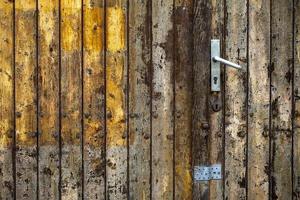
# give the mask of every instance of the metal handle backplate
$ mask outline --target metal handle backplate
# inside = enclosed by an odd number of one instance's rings
[[[229,66],[237,69],[241,69],[242,67],[239,65],[224,59],[220,57],[220,40],[216,39],[212,39],[214,40],[211,40],[211,91],[216,92],[222,91],[221,90],[221,78],[220,76],[221,72],[220,67],[220,63],[224,64],[225,66]]]

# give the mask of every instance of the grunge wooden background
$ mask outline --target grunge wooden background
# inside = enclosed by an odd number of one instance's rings
[[[53,199],[73,200],[78,199],[146,199],[161,200],[176,199],[231,200],[248,199],[253,200],[276,199],[281,200],[300,199],[300,0],[295,0],[0,0],[0,199],[40,200]],[[226,58],[243,66],[242,70],[222,68],[223,84],[222,93],[210,93],[210,39],[220,39],[222,43],[222,54]],[[222,163],[223,179],[201,182],[193,181],[193,166]],[[217,101],[222,102],[222,109],[216,113],[210,105]]]

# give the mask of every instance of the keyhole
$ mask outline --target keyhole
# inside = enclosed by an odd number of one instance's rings
[[[218,78],[216,77],[214,77],[213,79],[214,81],[215,86],[217,83]]]
[[[219,105],[220,104],[216,103],[214,105],[214,110],[217,111],[219,110]]]

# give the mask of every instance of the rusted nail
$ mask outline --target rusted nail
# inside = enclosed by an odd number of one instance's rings
[[[217,133],[218,137],[222,137],[223,135],[221,131],[220,131]]]
[[[237,134],[238,136],[242,138],[245,137],[246,133],[245,131],[239,131]]]
[[[146,140],[150,138],[150,134],[146,133],[144,136],[144,140],[145,138]]]
[[[286,135],[288,138],[292,136],[292,131],[286,131]]]
[[[268,137],[269,136],[269,132],[265,130],[262,132],[263,137]]]
[[[166,136],[168,140],[173,140],[173,135],[171,134],[169,134]]]
[[[210,127],[208,122],[203,122],[201,126],[203,128],[201,129],[208,130]]]

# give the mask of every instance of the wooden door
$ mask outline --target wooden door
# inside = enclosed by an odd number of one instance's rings
[[[209,166],[216,164],[222,164],[222,180],[215,180],[194,182],[193,189],[193,199],[299,199],[299,162],[298,109],[298,77],[299,65],[298,61],[299,15],[299,1],[282,1],[232,0],[218,1],[214,0],[206,1],[195,1],[194,16],[194,65],[193,150],[193,166]],[[210,92],[210,77],[210,39],[220,39],[222,44],[222,57],[241,65],[242,69],[238,70],[223,66],[222,73],[223,77],[222,81],[223,85],[221,92]],[[222,110],[215,112],[212,107],[217,102],[222,102]]]
[[[26,0],[0,0],[0,199],[35,200],[59,199],[66,200],[86,199],[97,200],[142,200],[146,199],[161,200],[237,200],[244,199],[255,200],[276,199],[281,200],[300,199],[300,24],[300,0]],[[221,92],[211,92],[211,39],[220,39],[222,57],[243,67],[239,70],[221,65]],[[221,166],[221,179],[199,180],[195,176],[197,167],[209,167],[217,164]]]

